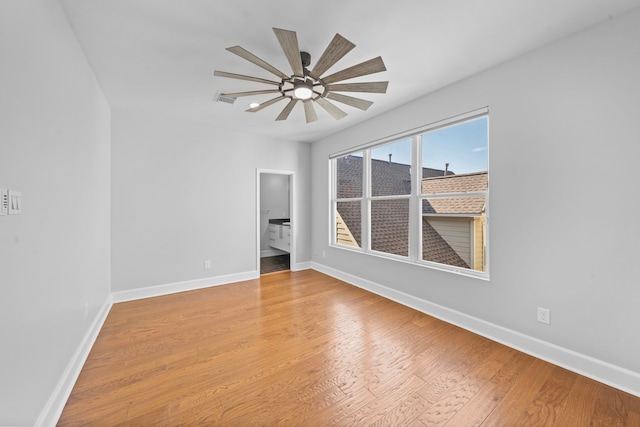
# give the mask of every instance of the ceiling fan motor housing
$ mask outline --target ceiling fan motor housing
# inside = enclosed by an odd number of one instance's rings
[[[302,51],[300,53],[302,65],[305,69],[305,73],[307,72],[306,67],[308,67],[310,65],[311,61],[311,55],[307,52]]]

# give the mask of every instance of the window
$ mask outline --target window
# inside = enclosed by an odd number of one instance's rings
[[[486,222],[486,196],[488,189],[487,140],[487,116],[426,132],[420,135],[422,147],[421,213],[422,239],[422,260],[429,261],[485,272]]]
[[[363,197],[363,153],[359,152],[335,159],[335,187],[334,192],[336,200],[334,210],[336,212],[335,225],[335,243],[348,246],[361,248],[361,233],[362,213],[361,208]]]
[[[350,152],[341,153],[331,157],[333,176],[332,207],[333,213],[332,244],[336,246],[480,277],[488,278],[488,209],[488,109],[472,113],[428,126],[400,137],[387,139]]]
[[[411,188],[411,164],[412,140],[408,138],[379,146],[371,149],[368,163],[370,176],[370,197],[368,197],[370,204],[370,226],[371,250],[405,257],[409,255],[409,221]]]

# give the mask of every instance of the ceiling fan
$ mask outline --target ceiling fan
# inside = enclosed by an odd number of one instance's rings
[[[309,70],[311,59],[309,52],[300,52],[296,32],[287,30],[272,28],[291,67],[293,74],[288,75],[239,46],[228,47],[227,50],[245,59],[277,76],[279,81],[214,70],[214,76],[257,82],[275,86],[271,89],[237,92],[224,92],[222,96],[239,97],[274,93],[276,97],[246,110],[248,112],[256,112],[285,99],[289,101],[275,120],[286,120],[297,103],[301,102],[304,108],[306,122],[311,123],[318,119],[313,103],[317,103],[333,117],[339,120],[348,114],[329,101],[330,100],[345,104],[366,111],[374,102],[338,93],[350,92],[386,93],[388,81],[339,83],[346,80],[387,70],[380,56],[324,77],[321,76],[356,46],[337,33],[313,68]]]

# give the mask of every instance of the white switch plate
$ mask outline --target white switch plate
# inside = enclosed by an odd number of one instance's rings
[[[0,189],[0,215],[7,215],[8,213],[8,205],[9,201],[8,197],[8,190],[6,189]]]
[[[21,192],[17,191],[9,190],[9,204],[8,215],[17,215],[22,213],[21,206],[22,208]]]

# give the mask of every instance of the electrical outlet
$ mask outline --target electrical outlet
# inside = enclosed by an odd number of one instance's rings
[[[206,269],[210,269],[211,267],[211,261],[209,260],[205,260],[204,263],[204,268]]]
[[[537,310],[537,320],[542,323],[549,324],[550,324],[550,310],[545,308],[538,307]]]

